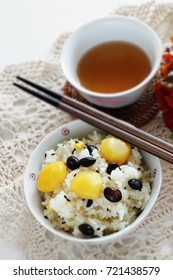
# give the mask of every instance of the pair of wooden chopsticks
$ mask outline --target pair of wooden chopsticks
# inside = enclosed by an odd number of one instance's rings
[[[131,144],[163,159],[173,164],[173,145],[170,144],[147,133],[124,121],[120,120],[105,113],[97,109],[73,99],[63,95],[63,94],[55,92],[40,85],[21,77],[17,76],[16,78],[31,87],[27,87],[19,83],[13,83],[13,85],[48,103],[65,111],[72,114],[81,119],[106,132],[122,139]],[[32,88],[39,90],[37,91],[33,90]]]

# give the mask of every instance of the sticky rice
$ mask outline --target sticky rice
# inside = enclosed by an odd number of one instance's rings
[[[67,168],[67,175],[60,187],[53,191],[49,192],[41,193],[43,199],[42,204],[44,207],[43,213],[44,217],[52,223],[54,228],[68,232],[75,236],[83,238],[94,237],[99,237],[116,232],[121,230],[134,221],[138,215],[142,212],[150,198],[152,181],[151,172],[145,166],[140,151],[135,147],[131,147],[131,152],[127,161],[113,170],[109,175],[107,172],[108,164],[109,164],[101,154],[100,149],[101,141],[107,136],[103,133],[99,133],[95,131],[83,139],[71,139],[62,143],[58,143],[56,148],[45,152],[45,159],[41,168],[53,162],[62,161],[65,165],[69,156],[73,156],[79,159],[92,156],[96,160],[95,163],[88,167],[81,166],[73,170]],[[86,170],[94,171],[101,175],[102,185],[102,191],[98,198],[94,199],[87,199],[80,197],[73,192],[71,188],[71,183],[74,177],[79,173]],[[120,201],[116,202],[109,201],[105,196],[104,191],[107,188],[115,189],[120,191],[122,197]],[[131,188],[128,182],[132,179],[138,179],[142,184],[141,190],[136,190]],[[85,235],[80,228],[81,225],[87,225],[92,228],[92,236]],[[92,145],[96,147],[92,152],[88,150],[88,145]],[[82,147],[76,147],[76,143],[80,143],[84,143]]]

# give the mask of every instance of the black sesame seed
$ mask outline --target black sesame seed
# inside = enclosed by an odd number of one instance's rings
[[[72,152],[73,155],[76,149],[75,147]]]
[[[46,216],[43,217],[46,219],[48,219],[48,217]]]
[[[67,222],[63,221],[62,224],[65,224]]]
[[[92,199],[88,199],[86,206],[86,207],[90,207],[93,203],[93,200]]]
[[[101,228],[97,228],[97,231],[101,230],[99,229]]]
[[[51,156],[55,155],[55,153],[52,153]]]
[[[70,198],[69,200],[65,194],[64,197],[67,201],[70,201]]]

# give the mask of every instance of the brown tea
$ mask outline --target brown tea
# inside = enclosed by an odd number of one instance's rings
[[[77,74],[81,85],[90,90],[95,92],[106,93],[114,93],[124,91],[129,89],[135,86],[144,80],[149,73],[151,69],[151,65],[148,57],[142,49],[137,46],[133,44],[121,41],[112,41],[110,42],[101,44],[94,47],[87,51],[84,55],[79,62],[77,69]]]

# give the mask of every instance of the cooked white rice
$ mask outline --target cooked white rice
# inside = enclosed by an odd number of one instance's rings
[[[110,175],[106,172],[108,164],[104,158],[100,155],[100,144],[105,135],[94,131],[93,133],[82,139],[71,139],[62,143],[58,144],[55,150],[46,151],[43,166],[49,163],[57,161],[62,161],[66,163],[67,158],[72,155],[80,159],[84,157],[90,156],[89,152],[85,145],[83,149],[74,149],[75,141],[82,140],[87,145],[95,145],[98,149],[93,149],[92,156],[97,160],[91,167],[83,167],[73,170],[68,170],[68,173],[62,187],[52,192],[43,194],[44,215],[53,225],[56,229],[60,229],[69,232],[78,237],[86,237],[79,229],[79,225],[84,224],[88,224],[94,229],[94,237],[98,237],[122,230],[124,228],[135,220],[135,219],[145,207],[150,197],[152,180],[150,171],[146,169],[142,161],[141,155],[136,147],[131,147],[131,154],[126,164],[124,164],[112,171]],[[122,199],[118,202],[115,203],[111,202],[105,198],[103,191],[102,192],[99,198],[93,200],[91,205],[87,207],[88,200],[79,197],[70,189],[71,182],[74,176],[82,170],[92,170],[100,173],[102,180],[102,186],[103,190],[108,187],[119,189],[122,195]],[[127,181],[134,178],[142,180],[142,187],[141,191],[130,188]]]

